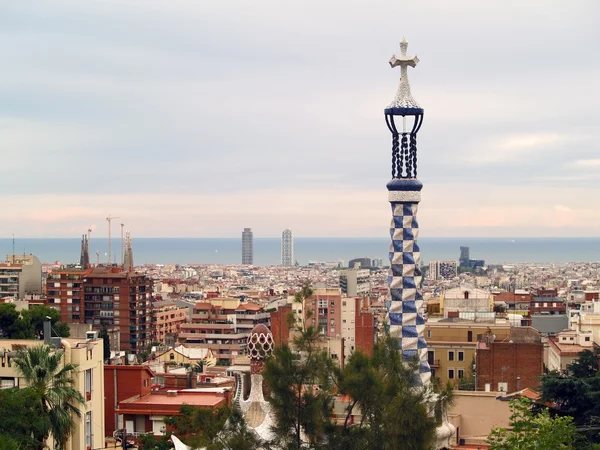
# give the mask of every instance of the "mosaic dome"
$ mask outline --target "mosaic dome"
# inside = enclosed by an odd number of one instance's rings
[[[274,341],[272,333],[266,325],[262,324],[259,324],[253,328],[247,342],[247,349],[249,357],[253,360],[262,360],[272,353],[274,346]]]

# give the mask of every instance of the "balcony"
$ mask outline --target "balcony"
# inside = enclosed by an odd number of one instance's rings
[[[430,368],[439,368],[440,366],[440,359],[435,359],[433,360],[428,360],[428,361]]]

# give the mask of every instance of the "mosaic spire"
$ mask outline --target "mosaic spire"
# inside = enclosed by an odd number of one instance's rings
[[[419,230],[417,219],[418,205],[421,199],[422,183],[417,180],[417,133],[421,127],[424,111],[412,97],[407,74],[407,68],[416,66],[419,61],[416,56],[412,57],[407,56],[408,44],[404,38],[400,44],[402,55],[391,57],[390,64],[392,68],[400,66],[401,70],[400,84],[395,99],[384,111],[387,125],[392,135],[392,180],[387,184],[389,201],[391,205],[392,217],[390,228],[391,241],[389,255],[391,267],[388,280],[390,297],[387,303],[389,328],[391,335],[399,340],[399,347],[406,361],[417,357],[419,361],[419,383],[424,386],[429,385],[431,377],[431,371],[427,357],[427,346],[424,336],[425,323],[423,298],[420,289],[422,277],[420,266],[420,251],[417,241]],[[396,121],[397,117],[402,117],[402,130],[397,126]]]

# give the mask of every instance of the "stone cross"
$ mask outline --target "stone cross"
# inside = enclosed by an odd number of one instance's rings
[[[400,66],[401,70],[401,75],[399,88],[395,98],[390,107],[403,108],[420,108],[417,102],[411,96],[407,73],[407,67],[410,66],[414,68],[418,64],[419,60],[417,56],[407,56],[407,51],[408,43],[404,37],[400,43],[401,55],[399,56],[393,55],[390,60],[389,63],[392,68]]]

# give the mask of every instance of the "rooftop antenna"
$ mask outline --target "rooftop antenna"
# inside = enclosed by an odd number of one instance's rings
[[[109,214],[107,218],[106,219],[108,223],[108,247],[107,260],[109,267],[111,264],[111,223],[112,219],[116,219],[120,217],[114,217]]]
[[[100,262],[100,253],[98,249],[96,252],[96,265],[99,266]]]

